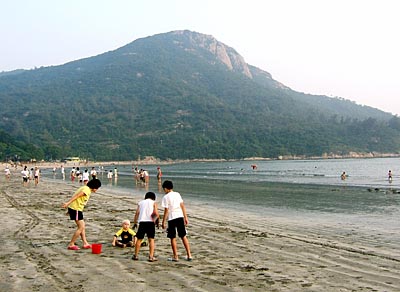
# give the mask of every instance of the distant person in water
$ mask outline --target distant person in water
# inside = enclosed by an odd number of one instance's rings
[[[341,175],[341,179],[344,180],[348,177],[347,176],[345,172],[343,170],[343,173]]]
[[[94,166],[93,168],[92,166],[91,172],[90,170],[90,174],[92,178],[93,179],[97,177],[97,173]]]
[[[388,175],[388,179],[391,184],[392,181],[392,172],[393,171],[389,170]]]
[[[113,177],[113,171],[111,170],[110,169],[107,175],[107,179],[108,177],[109,182],[111,182]]]
[[[70,177],[72,182],[76,181],[75,180],[76,175],[76,171],[75,167],[72,167],[71,171],[70,172]]]
[[[144,169],[143,172],[144,180],[145,184],[149,184],[149,180],[150,178],[149,173],[148,171]]]
[[[85,170],[82,175],[82,179],[84,184],[86,185],[88,183],[89,179],[89,174],[88,169],[85,169]]]
[[[161,183],[162,177],[162,172],[160,167],[157,167],[157,177],[158,183]]]

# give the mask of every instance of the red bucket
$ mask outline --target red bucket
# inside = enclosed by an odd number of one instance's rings
[[[92,254],[100,254],[102,250],[102,244],[92,244]]]

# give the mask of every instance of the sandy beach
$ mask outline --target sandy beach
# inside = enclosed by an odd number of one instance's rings
[[[169,241],[162,229],[156,231],[156,250],[157,262],[147,262],[148,247],[142,247],[138,261],[131,260],[133,248],[120,249],[111,245],[113,235],[119,228],[123,219],[133,220],[136,204],[144,194],[125,194],[109,188],[102,188],[92,196],[84,211],[87,236],[90,243],[102,243],[102,254],[94,254],[89,250],[70,251],[66,247],[76,226],[65,214],[65,210],[60,207],[73,193],[79,185],[60,181],[42,180],[36,188],[33,183],[23,188],[19,172],[6,181],[3,169],[0,179],[1,250],[0,255],[0,291],[123,291],[130,289],[137,291],[400,291],[400,260],[399,245],[389,241],[378,244],[362,231],[344,232],[340,226],[334,226],[321,222],[314,222],[273,217],[265,213],[257,217],[245,213],[213,208],[211,202],[207,204],[186,200],[183,194],[189,217],[188,233],[194,259],[191,263],[184,260],[184,249],[180,241],[178,246],[181,257],[180,262],[168,262],[167,258],[171,256]]]

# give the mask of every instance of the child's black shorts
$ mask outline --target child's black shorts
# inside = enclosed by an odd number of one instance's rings
[[[82,211],[78,211],[70,208],[68,208],[68,213],[70,217],[71,220],[83,220],[83,213]]]
[[[150,222],[141,222],[140,221],[138,230],[136,234],[137,239],[144,239],[145,234],[147,234],[147,237],[150,238],[155,238],[155,225],[153,221],[148,221]]]
[[[169,221],[168,222],[167,237],[171,239],[174,238],[176,238],[176,231],[178,232],[178,236],[181,238],[187,235],[183,216]]]

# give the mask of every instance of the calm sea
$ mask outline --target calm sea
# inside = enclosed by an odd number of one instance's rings
[[[238,206],[243,204],[260,208],[277,208],[299,210],[309,210],[325,212],[354,213],[375,213],[379,214],[398,213],[399,209],[400,191],[400,158],[374,158],[370,159],[301,160],[247,161],[217,162],[196,162],[161,165],[164,179],[173,180],[175,190],[181,192],[186,198]],[[127,191],[138,192],[150,190],[162,195],[162,191],[156,180],[157,165],[137,165],[149,171],[150,175],[150,184],[147,188],[135,183],[131,165],[103,165],[101,169],[99,165],[93,165],[104,172],[98,176],[102,181],[105,188],[111,187]],[[118,180],[108,181],[106,172],[116,167],[118,171]],[[344,170],[348,176],[343,182],[340,176]],[[393,180],[389,183],[388,176],[389,169],[393,174]],[[44,172],[45,176],[52,177],[52,172]],[[61,179],[58,168],[55,179]],[[251,164],[256,164],[258,169],[252,170]],[[66,168],[67,175],[71,168]]]

